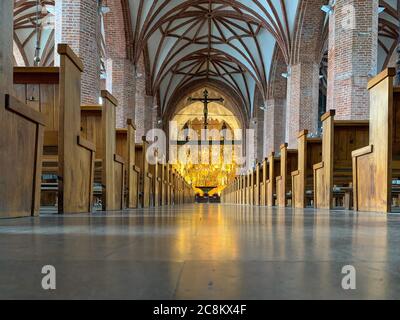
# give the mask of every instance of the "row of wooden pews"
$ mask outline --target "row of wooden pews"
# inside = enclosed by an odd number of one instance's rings
[[[368,88],[371,96],[370,121],[348,120],[336,120],[334,109],[322,115],[322,137],[311,137],[306,130],[299,133],[297,150],[289,150],[287,144],[282,145],[278,154],[273,153],[261,163],[257,164],[248,174],[237,177],[223,192],[222,201],[226,203],[237,204],[301,208],[313,207],[321,209],[336,209],[340,208],[350,210],[388,212],[394,211],[400,205],[400,125],[400,88],[393,88],[394,69],[388,69],[370,81]]]
[[[2,170],[0,191],[1,197],[0,217],[25,216],[36,215],[40,212],[76,213],[100,210],[121,210],[127,208],[149,207],[176,204],[190,203],[194,201],[194,192],[181,176],[162,158],[156,157],[156,164],[150,164],[146,156],[149,146],[148,142],[142,137],[142,143],[135,143],[136,129],[132,120],[128,120],[125,128],[116,128],[116,109],[119,102],[107,91],[101,91],[102,103],[97,105],[81,105],[81,73],[83,69],[82,62],[67,45],[62,44],[57,47],[60,58],[60,67],[14,67],[14,89],[15,97],[7,94],[1,95],[1,159],[0,166]],[[17,164],[17,170],[11,170]]]

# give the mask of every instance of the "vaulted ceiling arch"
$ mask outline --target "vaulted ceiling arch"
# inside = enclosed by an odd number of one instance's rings
[[[14,0],[14,57],[15,65],[24,66],[31,66],[35,65],[42,66],[48,66],[54,64],[54,14],[55,0],[25,1],[27,0]]]
[[[388,66],[389,61],[396,49],[399,37],[400,4],[400,0],[380,0],[380,6],[385,9],[379,16],[379,28],[378,51],[378,72]]]
[[[276,44],[280,47],[284,55],[288,59],[291,46],[291,37],[294,27],[299,0],[133,0],[129,0],[134,32],[136,61],[146,50],[151,92],[158,97],[160,106],[163,113],[175,91],[193,81],[214,80],[222,81],[236,92],[241,98],[250,115],[254,112],[254,93],[256,88],[266,97],[272,58]]]

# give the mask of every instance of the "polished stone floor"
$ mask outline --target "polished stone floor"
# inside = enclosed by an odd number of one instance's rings
[[[278,299],[400,299],[400,215],[390,215],[346,212],[259,208],[224,205],[185,205],[187,206],[86,215],[44,216],[37,218],[0,220],[0,299],[18,298],[27,299],[104,299]],[[56,269],[56,291],[46,291],[41,288],[42,275],[41,270],[44,265],[53,265]],[[353,265],[356,271],[356,290],[345,291],[342,287],[342,268],[347,265]]]

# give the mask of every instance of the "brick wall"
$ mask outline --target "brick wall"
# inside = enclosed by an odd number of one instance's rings
[[[376,74],[377,62],[378,30],[378,0],[337,0],[334,12],[330,17],[329,28],[329,52],[328,75],[328,109],[336,109],[337,119],[368,119],[369,115],[369,95],[367,89],[367,83],[370,77]]]
[[[81,59],[84,65],[84,71],[82,75],[82,104],[93,104],[98,103],[100,92],[100,52],[97,40],[100,36],[99,19],[97,0],[56,0],[56,43],[66,43],[70,45],[73,50]],[[60,60],[56,58],[56,64]]]

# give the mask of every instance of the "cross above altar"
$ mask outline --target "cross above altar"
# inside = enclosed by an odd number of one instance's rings
[[[203,93],[203,98],[194,98],[190,97],[188,98],[189,102],[194,102],[198,101],[203,103],[204,105],[204,127],[207,131],[208,125],[208,104],[212,102],[219,102],[223,103],[225,99],[221,98],[209,98],[209,94],[207,90],[206,89]]]

